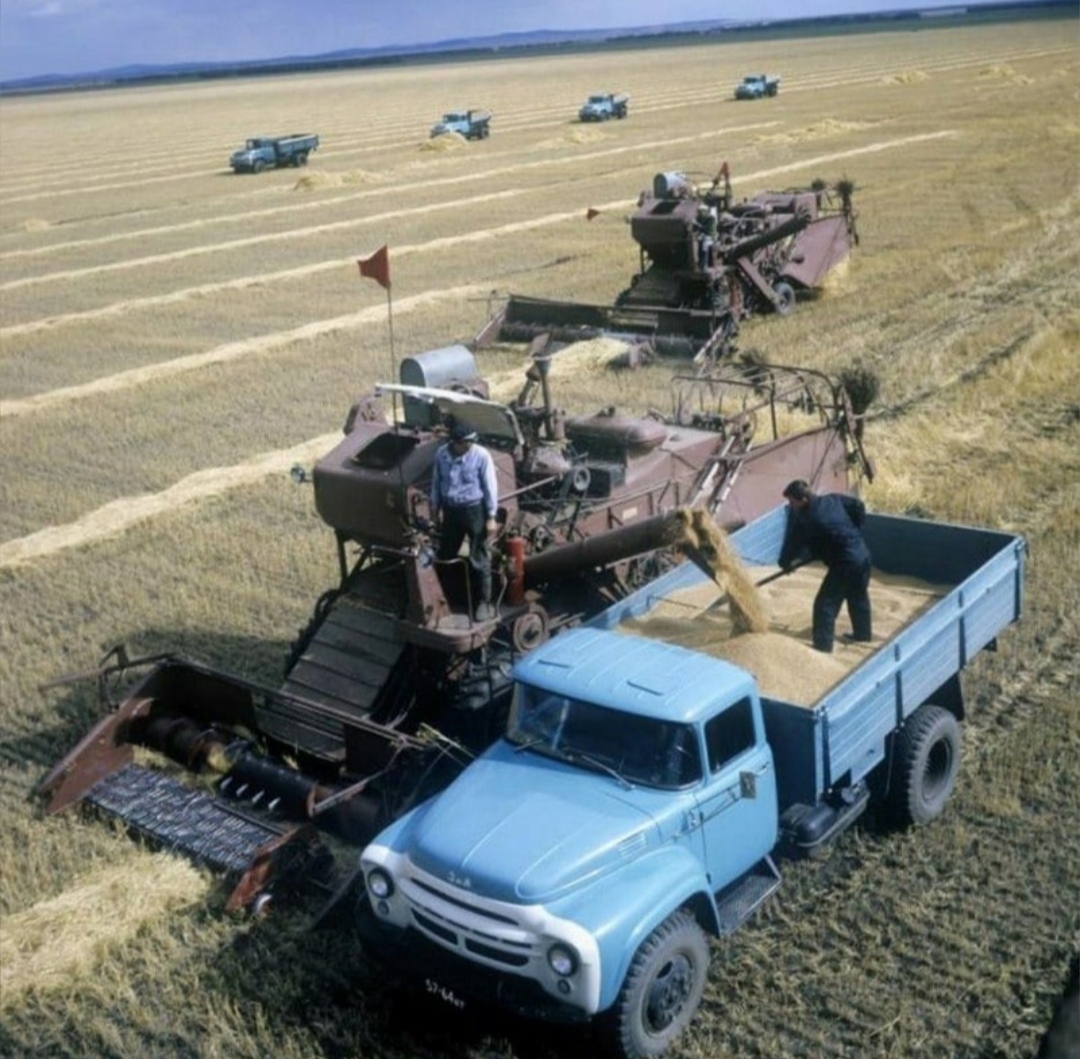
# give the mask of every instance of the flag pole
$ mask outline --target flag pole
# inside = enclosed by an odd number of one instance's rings
[[[396,383],[396,355],[394,345],[392,306],[392,288],[388,247],[386,243],[371,255],[358,260],[360,276],[373,279],[385,289],[387,301],[389,341],[391,366],[390,383]],[[394,424],[397,424],[397,405],[396,392],[392,391],[392,401]]]

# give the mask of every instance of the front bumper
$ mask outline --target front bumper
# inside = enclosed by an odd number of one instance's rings
[[[460,1010],[473,1006],[493,1006],[527,1018],[566,1024],[586,1024],[590,1018],[578,1007],[563,1003],[543,990],[536,980],[517,975],[504,973],[464,959],[432,942],[415,929],[390,926],[379,920],[365,901],[360,908],[357,923],[358,934],[375,956],[426,995]]]

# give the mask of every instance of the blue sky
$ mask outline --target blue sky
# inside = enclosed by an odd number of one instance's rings
[[[314,54],[346,48],[436,42],[452,38],[543,29],[582,29],[637,26],[714,19],[766,19],[945,5],[945,0],[929,0],[925,6],[902,0],[671,0],[541,0],[527,4],[503,0],[386,0],[65,0],[2,0],[0,7],[0,81],[40,75],[85,73],[133,64],[163,64],[192,61],[228,61]],[[991,0],[967,0],[970,6]]]

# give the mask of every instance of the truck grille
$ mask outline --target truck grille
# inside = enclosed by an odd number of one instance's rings
[[[442,946],[471,956],[488,965],[524,969],[541,954],[541,939],[525,924],[525,910],[518,910],[514,906],[470,899],[468,892],[446,885],[414,868],[402,881],[402,895],[408,903],[414,927]]]

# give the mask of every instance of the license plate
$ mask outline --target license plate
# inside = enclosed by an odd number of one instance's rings
[[[440,1000],[458,1010],[464,1009],[466,1005],[465,1000],[458,996],[453,990],[433,979],[426,978],[424,982],[426,994]]]

